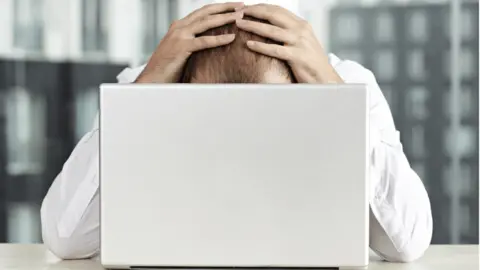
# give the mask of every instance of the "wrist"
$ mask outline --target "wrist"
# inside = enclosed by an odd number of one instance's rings
[[[317,70],[319,71],[317,75],[317,81],[322,84],[343,84],[344,82],[343,80],[339,75],[334,68],[330,63],[327,55],[322,55],[320,60],[319,63],[319,67]]]
[[[145,84],[154,83],[154,80],[149,76],[143,72],[137,77],[137,78],[134,82],[134,83]]]

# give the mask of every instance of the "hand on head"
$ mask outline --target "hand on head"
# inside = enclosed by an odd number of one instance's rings
[[[231,3],[213,4],[205,6],[193,12],[186,17],[171,24],[168,32],[162,40],[151,57],[147,65],[136,81],[138,83],[173,83],[178,82],[181,76],[184,65],[192,53],[197,51],[220,46],[230,43],[234,40],[234,35],[226,35],[197,37],[195,36],[210,29],[234,22],[235,20],[244,17],[241,11],[235,13],[235,8],[243,7],[243,3],[235,3]]]
[[[284,8],[275,5],[261,4],[239,8],[246,15],[271,22],[269,24],[244,20],[240,18],[235,22],[240,29],[283,43],[283,45],[273,44],[266,44],[262,42],[254,41],[247,42],[248,48],[256,52],[287,61],[291,67],[295,77],[299,83],[338,83],[342,82],[340,78],[328,61],[328,57],[320,43],[317,39],[310,24]]]
[[[194,82],[219,83],[233,83],[237,82],[250,83],[285,83],[295,81],[301,83],[341,83],[341,79],[329,63],[328,58],[308,22],[279,6],[264,4],[245,6],[241,3],[223,3],[207,5],[195,11],[183,19],[173,23],[170,29],[153,54],[145,69],[139,77],[136,82],[157,83]]]

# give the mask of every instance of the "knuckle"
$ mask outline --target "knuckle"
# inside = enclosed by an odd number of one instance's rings
[[[308,21],[303,20],[303,21],[300,22],[299,31],[299,32],[303,37],[303,35],[307,35],[312,32],[312,28]]]
[[[300,25],[303,30],[309,30],[311,27],[310,23],[306,20],[302,19],[300,22]]]
[[[277,28],[273,28],[271,31],[272,35],[277,37],[283,35],[283,31],[282,30]]]
[[[203,48],[204,47],[208,46],[209,42],[209,39],[206,37],[202,37],[204,38],[198,38],[197,40],[197,44],[198,46]]]
[[[224,40],[225,42],[225,36],[212,36],[211,43],[219,44],[223,42]]]
[[[281,46],[277,46],[276,48],[275,46],[274,53],[275,55],[279,56],[283,54],[283,51]]]
[[[270,7],[269,5],[264,3],[261,3],[253,6],[255,7],[260,11],[264,11],[262,12],[268,11]]]
[[[176,40],[181,40],[185,39],[185,30],[181,29],[174,29],[171,34],[172,38]]]
[[[179,20],[174,20],[170,25],[170,29],[173,29],[177,27],[179,22],[177,21]]]
[[[177,38],[180,36],[182,31],[179,29],[173,29],[171,32],[171,36]]]
[[[305,44],[307,40],[308,39],[304,36],[306,35],[298,35],[296,39],[298,43],[303,44]]]

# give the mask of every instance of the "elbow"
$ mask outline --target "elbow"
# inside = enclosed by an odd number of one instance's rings
[[[403,263],[409,263],[417,260],[422,257],[426,249],[426,248],[423,250],[412,250],[414,251],[407,250],[400,252],[392,252],[392,254],[383,254],[383,256],[386,260],[390,262]]]
[[[421,239],[411,239],[410,243],[405,247],[401,250],[397,250],[394,248],[386,250],[381,251],[379,250],[375,250],[383,259],[389,262],[400,263],[408,263],[413,262],[419,259],[424,255],[430,244],[430,238],[425,236]]]
[[[410,236],[407,240],[406,245],[400,250],[395,250],[390,254],[386,254],[386,259],[391,262],[408,263],[415,261],[419,259],[424,255],[431,243],[432,235],[433,232],[432,219],[430,212],[424,217],[420,218],[421,222],[417,221],[415,227]]]
[[[411,242],[403,251],[398,253],[396,260],[400,262],[406,263],[415,261],[421,258],[425,253],[430,245],[432,236],[432,230],[430,225],[430,229],[427,229],[424,234],[420,236],[416,239],[411,239]]]
[[[42,206],[41,216],[42,230],[42,237],[44,245],[46,246],[51,253],[60,259],[64,260],[87,259],[94,257],[98,253],[97,241],[89,241],[88,235],[83,235],[74,232],[69,236],[65,236],[60,233],[61,229],[58,222],[57,222],[51,217],[45,214]]]
[[[68,260],[89,259],[93,257],[97,254],[97,249],[93,245],[89,245],[82,240],[75,236],[69,237],[61,237],[57,234],[58,235],[50,235],[42,231],[44,243],[51,253],[57,257],[63,260]]]
[[[409,263],[418,260],[424,255],[431,243],[433,228],[431,211],[417,212],[415,221],[411,223],[411,230],[404,230],[403,233],[393,237],[389,237],[385,234],[384,236],[379,236],[371,238],[373,241],[372,249],[386,261],[398,263]]]
[[[78,252],[78,248],[76,248],[71,239],[63,238],[58,238],[54,239],[44,238],[44,242],[47,247],[48,247],[49,251],[57,257],[63,260],[86,259],[90,258],[88,257],[90,256],[83,256]]]

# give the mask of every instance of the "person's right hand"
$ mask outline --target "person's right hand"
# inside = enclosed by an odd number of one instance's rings
[[[226,45],[232,42],[235,38],[235,34],[197,37],[195,36],[212,28],[219,27],[237,20],[243,18],[243,11],[234,12],[236,8],[240,8],[245,5],[240,2],[228,2],[230,3],[209,4],[193,12],[186,17],[172,23],[169,30],[156,49],[145,68],[135,82],[138,83],[176,83],[180,78],[185,64],[191,54],[196,51]]]

